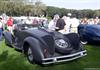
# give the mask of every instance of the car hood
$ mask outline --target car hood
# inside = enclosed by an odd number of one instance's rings
[[[86,30],[86,31],[90,33],[91,31],[92,34],[96,34],[100,36],[100,25],[87,25]]]
[[[87,25],[88,28],[93,28],[100,29],[100,25],[94,24],[92,25]]]

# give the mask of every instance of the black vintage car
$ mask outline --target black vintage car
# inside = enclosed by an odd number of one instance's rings
[[[5,40],[5,44],[10,47],[12,47],[18,50],[21,50],[25,55],[26,53],[27,59],[28,59],[30,63],[34,63],[34,62],[38,64],[44,64],[42,65],[49,64],[59,62],[71,61],[72,60],[82,57],[86,55],[86,50],[83,49],[83,46],[80,41],[78,34],[74,33],[65,34],[65,35],[58,32],[49,30],[41,27],[36,27],[32,25],[24,24],[17,24],[14,28],[14,34],[12,34],[8,31],[6,31],[3,33]]]

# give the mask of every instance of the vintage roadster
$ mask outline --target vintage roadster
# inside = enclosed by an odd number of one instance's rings
[[[32,25],[24,24],[17,24],[14,28],[14,34],[12,34],[8,31],[5,31],[3,34],[3,35],[5,39],[5,44],[10,47],[12,47],[18,50],[21,50],[25,55],[26,53],[27,58],[30,63],[35,63],[44,65],[47,64],[55,63],[60,62],[70,61],[84,56],[87,55],[86,52],[87,51],[83,49],[83,45],[81,44],[80,39],[78,35],[79,34],[73,33],[65,34],[65,35],[58,32],[49,30],[41,27],[37,27]]]

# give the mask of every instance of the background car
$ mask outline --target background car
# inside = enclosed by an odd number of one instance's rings
[[[78,34],[74,33],[66,34],[64,35],[58,32],[54,31],[53,31],[39,27],[34,26],[32,25],[22,24],[18,24],[13,28],[15,28],[14,30],[14,34],[12,34],[8,31],[6,31],[3,33],[5,40],[6,45],[10,47],[12,47],[18,50],[21,50],[25,55],[26,53],[27,58],[30,63],[34,63],[34,62],[41,65],[41,64],[46,65],[44,64],[49,64],[58,62],[62,62],[69,61],[82,57],[86,55],[86,51],[83,47],[83,46],[80,41]]]
[[[80,24],[78,27],[78,32],[82,41],[86,42],[86,41],[90,43],[96,43],[100,42],[100,25],[94,24]]]

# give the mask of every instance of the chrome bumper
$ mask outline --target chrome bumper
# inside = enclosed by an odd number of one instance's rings
[[[61,62],[69,61],[82,57],[87,55],[86,50],[79,52],[73,54],[61,56],[49,58],[42,59],[43,63],[42,61],[42,64],[48,64]]]

